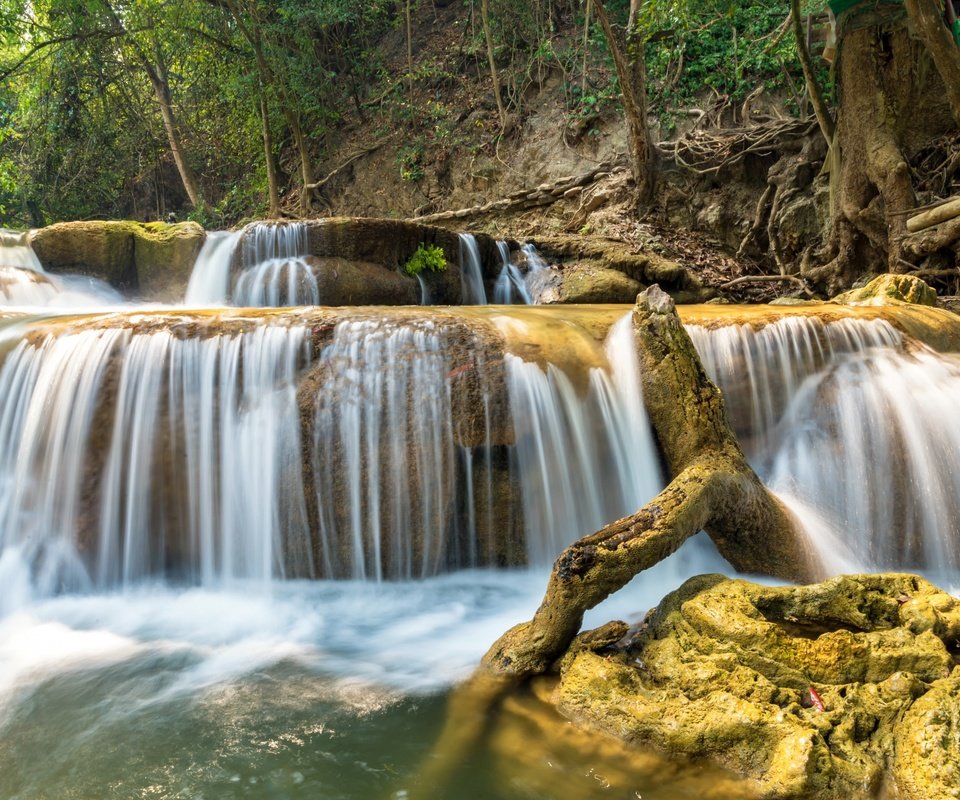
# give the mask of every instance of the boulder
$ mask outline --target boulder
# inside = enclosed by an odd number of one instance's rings
[[[838,577],[813,586],[773,588],[715,575],[694,578],[663,600],[634,633],[613,642],[627,627],[614,625],[578,636],[560,663],[560,681],[553,698],[564,716],[636,744],[654,746],[674,755],[713,760],[757,781],[761,798],[867,798],[892,779],[905,800],[952,796],[960,776],[960,673],[951,654],[960,633],[960,602],[919,577],[891,574]]]
[[[865,286],[845,292],[833,298],[832,302],[855,306],[879,306],[904,303],[932,306],[937,306],[937,295],[935,290],[919,278],[913,276],[892,274],[882,274],[872,280]]]
[[[31,245],[44,268],[49,271],[81,274],[101,279],[127,294],[139,296],[150,301],[173,302],[182,300],[193,265],[205,237],[204,228],[192,222],[174,224],[125,221],[84,221],[54,224],[31,232]]]
[[[559,292],[559,303],[631,303],[643,287],[638,281],[621,272],[611,269],[587,264],[571,265],[562,270]]]
[[[355,261],[344,258],[311,256],[305,259],[317,281],[321,303],[326,306],[387,305],[418,305],[420,300],[420,291],[417,280],[395,270],[387,269],[379,264],[366,261]]]

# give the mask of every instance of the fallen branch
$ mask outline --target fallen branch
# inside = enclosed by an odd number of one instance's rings
[[[754,473],[729,427],[720,391],[709,381],[669,296],[654,285],[639,296],[633,314],[634,331],[641,361],[642,391],[670,473],[676,476],[662,492],[636,513],[566,547],[555,562],[542,603],[531,621],[508,630],[489,650],[475,674],[452,695],[443,732],[418,781],[434,795],[484,733],[489,713],[515,685],[545,671],[564,653],[578,633],[585,612],[628,583],[639,572],[661,561],[702,528],[708,532],[720,551],[738,570],[803,581],[817,577],[821,567],[811,561],[797,523]]]
[[[723,290],[728,290],[737,286],[749,283],[780,282],[790,282],[797,285],[810,297],[814,296],[803,279],[792,275],[759,275],[755,276],[743,276],[730,281],[718,287]]]
[[[960,216],[960,198],[952,198],[930,209],[908,218],[906,224],[907,232],[915,233],[940,224]]]
[[[383,140],[359,152],[352,156],[318,181],[308,184],[303,187],[305,191],[313,191],[321,189],[327,183],[347,167],[361,158],[378,149],[387,141]]]

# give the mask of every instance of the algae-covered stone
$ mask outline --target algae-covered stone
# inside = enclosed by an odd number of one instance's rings
[[[153,301],[181,301],[197,255],[205,237],[204,228],[193,222],[174,224],[127,221],[80,221],[54,224],[31,232],[31,244],[41,263],[47,271],[74,273],[102,279],[121,291]]]
[[[871,797],[883,781],[891,777],[907,799],[949,797],[960,784],[960,673],[952,674],[960,614],[959,602],[922,579],[910,575],[846,576],[808,587],[771,588],[716,576],[696,577],[666,598],[632,637],[601,652],[573,645],[561,662],[561,679],[554,698],[563,713],[576,721],[639,744],[653,745],[673,754],[714,760],[758,781],[762,796],[773,798]]]
[[[866,286],[837,295],[832,302],[848,305],[880,306],[901,303],[907,303],[931,306],[937,306],[937,292],[922,280],[913,276],[890,274],[883,274],[869,282]]]
[[[178,302],[183,300],[193,267],[206,235],[204,229],[194,221],[174,224],[158,223],[147,223],[138,225],[133,229],[134,243],[133,255],[139,293],[143,298],[159,302]]]
[[[638,281],[616,270],[584,264],[567,267],[562,271],[559,291],[560,303],[628,303],[633,301],[642,287]]]

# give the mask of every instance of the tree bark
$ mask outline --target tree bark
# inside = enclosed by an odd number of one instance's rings
[[[184,153],[178,125],[174,111],[166,72],[158,58],[158,65],[154,65],[140,53],[139,59],[152,85],[160,110],[164,128],[172,154],[186,192],[190,201],[194,208],[201,208],[204,204],[202,195],[196,175],[190,166]]]
[[[905,7],[918,35],[930,54],[946,88],[947,96],[955,123],[960,127],[960,49],[945,24],[938,0],[905,0]]]
[[[652,198],[654,189],[654,153],[647,120],[646,78],[643,40],[636,30],[635,18],[639,7],[639,2],[631,2],[631,20],[625,36],[621,36],[611,22],[603,0],[594,0],[595,12],[600,23],[611,52],[620,85],[628,136],[632,171],[636,187],[636,199],[638,204],[647,203]]]
[[[499,77],[496,66],[492,36],[489,20],[489,0],[481,0],[481,19],[485,40],[489,66],[493,87],[494,95],[498,111],[501,133],[506,127],[506,110],[502,100]]]
[[[268,184],[268,190],[269,216],[274,219],[280,217],[279,182],[274,151],[272,132],[269,117],[269,111],[265,95],[263,93],[261,83],[261,90],[259,94],[259,106],[261,118],[262,135]]]
[[[807,33],[804,29],[801,19],[799,0],[791,0],[791,17],[795,35],[798,55],[801,63],[808,92],[822,133],[828,144],[832,146],[835,129],[835,123],[824,100],[820,86],[816,78],[807,43]]]

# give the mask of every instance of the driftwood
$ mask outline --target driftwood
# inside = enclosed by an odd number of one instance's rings
[[[913,233],[918,232],[950,220],[960,216],[960,198],[953,198],[929,210],[924,211],[909,218],[906,223],[907,232]]]
[[[544,672],[565,652],[579,632],[584,613],[624,586],[640,572],[664,559],[701,529],[706,530],[724,556],[739,570],[804,581],[818,577],[821,567],[812,561],[794,519],[753,473],[727,422],[721,393],[707,377],[670,298],[655,285],[639,296],[634,312],[634,328],[641,361],[642,386],[648,411],[670,473],[675,476],[668,486],[638,512],[568,546],[555,562],[543,600],[533,619],[506,632],[489,650],[473,677],[453,694],[443,734],[420,776],[424,788],[435,792],[483,735],[489,713],[506,693],[526,680]]]

